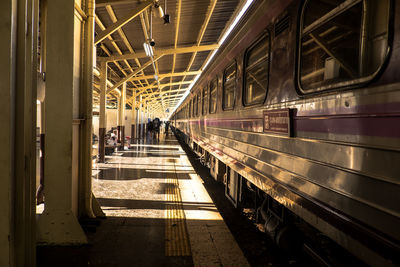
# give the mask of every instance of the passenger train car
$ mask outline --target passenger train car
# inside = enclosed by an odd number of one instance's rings
[[[173,128],[195,150],[202,154],[213,175],[225,183],[227,197],[236,205],[240,204],[244,190],[262,191],[266,200],[258,204],[270,225],[265,226],[275,229],[290,218],[301,219],[368,264],[379,266],[399,264],[400,236],[400,1],[380,0],[261,0],[255,2],[208,67],[171,118]]]

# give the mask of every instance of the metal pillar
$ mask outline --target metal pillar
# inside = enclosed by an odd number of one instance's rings
[[[45,54],[47,44],[46,40],[47,8],[47,1],[40,1],[40,58],[39,64],[40,74],[41,74],[38,80],[37,99],[41,101],[40,106],[41,111],[40,114],[41,118],[40,133],[40,183],[36,193],[36,198],[37,204],[44,203],[44,173],[45,163],[44,159],[45,155],[45,96],[45,84],[46,62],[46,52]]]
[[[37,204],[45,203],[44,202],[44,177],[45,159],[44,161],[45,155],[45,106],[45,102],[41,102],[40,106],[41,110],[40,114],[41,114],[40,136],[40,184],[37,190],[36,195],[37,201],[36,199]]]
[[[0,266],[35,266],[35,190],[36,164],[35,160],[36,152],[36,93],[37,43],[38,1],[15,0],[17,1],[0,1],[0,33],[2,37],[0,44],[0,55],[2,59],[0,66],[0,112],[1,116],[0,125],[0,137],[3,142],[3,146],[0,152],[0,168],[1,172],[0,185]]]
[[[72,210],[72,182],[73,174],[72,170],[74,142],[73,137],[73,100],[74,78],[74,40],[74,29],[75,9],[73,1],[57,0],[52,0],[47,3],[47,16],[48,20],[47,29],[47,48],[46,103],[46,139],[45,148],[46,152],[45,159],[45,190],[46,200],[44,212],[39,217],[37,231],[37,242],[44,244],[60,245],[81,244],[87,243],[87,239]]]
[[[135,139],[137,138],[136,129],[137,129],[136,124],[137,111],[136,106],[136,92],[133,93],[132,104],[132,113],[131,130],[131,144],[133,144]]]
[[[117,99],[117,143],[120,143],[121,140],[120,135],[121,131],[120,133],[120,121],[121,115],[120,117],[121,113],[120,115],[121,110],[121,106],[122,94]]]
[[[126,94],[126,82],[124,82],[122,87],[120,101],[119,99],[118,114],[118,126],[117,124],[118,131],[118,135],[120,146],[117,148],[120,150],[124,150],[125,136],[125,128],[124,124],[125,118],[125,114]]]
[[[104,163],[105,161],[105,144],[106,122],[106,95],[107,83],[106,85],[107,79],[107,63],[105,62],[101,62],[100,65],[100,102],[99,123],[99,139],[98,148],[99,158],[99,162]]]
[[[146,101],[145,112],[145,118],[144,122],[145,128],[145,135],[147,132],[147,123],[150,116],[149,115],[149,110],[148,101]]]
[[[138,125],[139,131],[138,137],[141,138],[145,137],[143,135],[143,108],[142,99],[142,95],[140,95],[139,98],[139,121]]]
[[[92,164],[92,140],[93,110],[93,72],[94,40],[94,11],[95,7],[94,0],[86,0],[84,9],[86,12],[87,18],[84,26],[83,43],[84,50],[83,57],[83,70],[82,79],[83,81],[80,94],[80,118],[82,118],[80,126],[80,132],[79,161],[80,165],[78,199],[78,212],[80,217],[91,218],[95,217],[92,207]]]

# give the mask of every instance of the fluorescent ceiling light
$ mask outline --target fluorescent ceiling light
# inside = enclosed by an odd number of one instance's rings
[[[208,59],[202,70],[202,72],[205,68],[206,70],[206,68],[213,58],[217,52],[218,49],[217,49],[213,51],[211,55]]]
[[[251,4],[254,0],[247,0],[247,1],[231,24],[218,42],[219,46],[221,46],[229,35],[240,20],[243,16]],[[202,71],[206,69],[206,68],[209,64],[217,52],[218,50],[218,48],[214,50],[211,55],[208,59],[202,70]]]
[[[153,55],[153,51],[151,46],[146,42],[144,43],[143,44],[145,52],[148,57],[152,57]]]
[[[231,24],[228,29],[224,34],[222,38],[219,40],[218,44],[221,45],[222,45],[231,32],[237,24],[249,7],[254,0],[247,0],[247,1],[239,13]]]

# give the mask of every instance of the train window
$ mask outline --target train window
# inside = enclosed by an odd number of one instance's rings
[[[210,94],[209,105],[210,109],[210,113],[214,113],[216,112],[217,104],[217,91],[218,83],[218,79],[217,77],[211,81],[209,87]]]
[[[193,101],[194,101],[194,105],[193,114],[195,118],[197,115],[198,105],[197,96],[194,96]]]
[[[335,0],[331,1],[319,0],[307,0],[303,7],[299,53],[300,57],[299,64],[299,84],[302,92],[306,93],[332,89],[365,82],[371,79],[381,68],[387,56],[390,0],[382,0],[378,1],[370,0]]]
[[[244,88],[244,105],[246,106],[258,104],[262,104],[265,100],[267,93],[268,86],[269,68],[269,36],[265,35],[246,51],[245,55]]]
[[[236,82],[236,74],[237,70],[236,62],[235,62],[230,65],[230,66],[226,68],[224,72],[223,85],[223,110],[228,110],[233,109],[234,103],[235,92]]]
[[[192,118],[193,116],[193,99],[191,99],[189,103],[190,104],[189,107],[189,117]]]
[[[208,103],[208,88],[206,88],[208,87],[204,88],[202,92],[203,92],[202,99],[202,114],[205,115],[206,115],[207,111]]]
[[[198,114],[200,117],[201,113],[202,107],[201,103],[202,105],[201,100],[201,92],[200,90],[197,96],[198,104]]]

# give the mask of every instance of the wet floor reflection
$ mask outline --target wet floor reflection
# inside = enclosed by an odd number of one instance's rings
[[[153,169],[123,168],[108,168],[106,169],[100,169],[98,173],[94,174],[93,178],[104,180],[127,180],[148,179],[152,179],[176,178],[176,172],[174,169],[168,170]],[[183,172],[178,171],[178,173],[186,173],[190,174],[195,172],[181,171]],[[186,176],[181,176],[180,179],[190,179],[190,177]]]
[[[121,155],[124,157],[165,157],[174,158],[178,158],[181,156],[174,154],[168,154],[158,153],[140,152],[126,152]]]
[[[166,147],[152,146],[131,146],[129,150],[132,151],[164,151],[162,150],[171,151],[179,151],[179,148]]]
[[[104,208],[104,210],[111,210],[112,208],[123,209],[158,209],[165,210],[168,205],[171,205],[175,203],[164,201],[155,200],[131,199],[122,199],[102,198],[98,198],[98,200]],[[217,211],[213,203],[208,203],[186,202],[181,202],[184,208],[189,210],[207,210],[216,212]],[[170,186],[166,184],[165,186]]]

